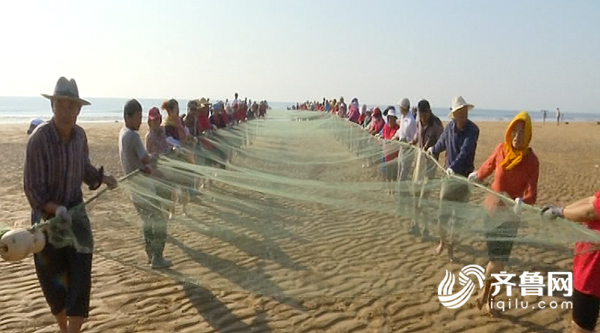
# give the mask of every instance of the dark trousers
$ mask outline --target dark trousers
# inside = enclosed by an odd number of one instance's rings
[[[444,228],[448,226],[448,222],[452,219],[453,223],[450,228],[452,231],[454,224],[458,221],[455,221],[456,217],[456,210],[455,205],[460,205],[469,201],[471,192],[468,185],[458,181],[451,179],[442,183],[441,193],[440,210],[438,218],[438,226]]]
[[[88,317],[91,285],[92,254],[93,248],[93,237],[90,222],[84,208],[77,203],[66,206],[71,210],[72,218],[72,225],[68,234],[61,234],[61,229],[51,225],[45,232],[47,243],[42,251],[34,255],[34,261],[36,272],[42,291],[51,310],[52,314],[56,315],[65,309],[66,316]],[[32,212],[32,224],[39,223],[43,214],[36,212]],[[75,237],[79,245],[87,251],[78,252],[73,243],[71,237]],[[45,216],[47,220],[54,216]]]
[[[42,251],[34,255],[34,261],[37,275],[41,288],[53,315],[56,315],[62,311],[65,310],[67,316],[71,316],[88,317],[90,296],[91,282],[92,253],[80,253],[72,246],[57,248],[48,243]]]
[[[160,208],[160,204],[157,200],[150,203],[138,203],[134,202],[134,205],[143,222],[143,230],[145,242],[145,251],[149,258],[152,258],[153,256],[162,257],[165,246],[167,231],[167,220]]]

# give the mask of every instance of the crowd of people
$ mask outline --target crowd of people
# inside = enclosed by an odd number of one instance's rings
[[[116,179],[90,163],[88,143],[85,130],[76,123],[82,107],[91,103],[79,97],[76,81],[61,77],[57,82],[53,94],[42,94],[51,101],[53,116],[48,122],[37,120],[28,128],[29,140],[27,144],[24,173],[24,190],[32,209],[32,224],[53,220],[71,226],[76,239],[90,248],[90,253],[79,253],[74,246],[56,247],[48,241],[43,250],[33,255],[36,271],[41,288],[62,333],[78,333],[89,312],[93,243],[92,229],[85,208],[81,187],[84,182],[92,190],[98,190],[103,183],[111,190],[119,185]],[[150,181],[144,184],[146,195],[131,192],[131,200],[142,220],[146,254],[151,268],[158,269],[170,267],[173,263],[163,256],[167,231],[167,220],[173,216],[174,205],[163,209],[161,204],[146,193],[153,192],[156,198],[162,198],[169,202],[182,201],[183,213],[190,194],[201,185],[192,177],[178,176],[176,172],[160,171],[156,163],[159,156],[164,155],[190,163],[203,163],[223,168],[227,159],[226,153],[212,144],[218,129],[233,128],[240,123],[265,116],[268,109],[267,101],[253,102],[246,99],[240,100],[236,92],[232,101],[210,103],[207,97],[187,102],[187,113],[180,116],[179,103],[174,99],[164,101],[160,107],[166,115],[164,119],[161,110],[155,106],[150,107],[147,112],[149,130],[143,143],[138,133],[143,119],[143,106],[135,99],[128,100],[123,109],[124,125],[120,132],[118,143],[121,163],[124,173],[130,175],[141,172],[179,184],[179,188],[154,186]],[[47,239],[52,239],[52,228],[43,230]],[[169,218],[163,211],[170,210]],[[215,156],[209,159],[200,156]],[[203,155],[199,151],[210,152]]]
[[[452,101],[449,115],[450,120],[445,127],[438,116],[434,115],[427,100],[419,101],[416,108],[411,109],[409,100],[405,98],[398,103],[398,113],[395,106],[389,106],[382,112],[379,107],[370,108],[365,105],[359,105],[357,98],[353,98],[349,107],[342,97],[338,100],[298,104],[290,109],[329,112],[356,124],[372,135],[386,141],[398,140],[424,151],[436,160],[445,151],[444,171],[449,178],[458,176],[466,178],[470,182],[480,183],[491,175],[496,174],[490,188],[495,192],[506,194],[514,201],[514,205],[507,205],[495,195],[488,195],[484,203],[487,213],[486,220],[501,220],[501,225],[491,224],[486,234],[489,263],[486,267],[484,288],[477,300],[477,306],[486,313],[493,316],[498,315],[491,305],[493,301],[492,287],[496,281],[492,275],[503,271],[512,250],[513,242],[506,240],[516,237],[520,221],[520,214],[523,204],[532,205],[536,203],[539,172],[539,161],[530,145],[533,136],[532,121],[528,112],[521,112],[510,122],[505,135],[492,153],[477,170],[474,163],[480,129],[467,116],[474,107],[461,96],[455,96]],[[593,251],[593,244],[580,242],[576,247],[574,265],[573,316],[573,332],[592,332],[596,325],[600,309],[600,251]],[[440,207],[437,219],[439,242],[433,253],[440,256],[446,249],[449,259],[454,262],[454,240],[452,234],[447,235],[448,223],[454,214],[451,202],[467,203],[471,196],[468,182],[442,182]],[[594,195],[565,207],[546,205],[541,212],[545,219],[564,218],[582,224],[600,233],[600,191]],[[413,164],[412,155],[402,156],[403,149],[390,149],[383,143],[382,176],[387,182],[406,181]],[[431,240],[427,227],[428,217],[416,211],[408,233],[421,236],[423,240]],[[426,167],[429,173],[426,177],[434,179],[436,167]],[[557,107],[557,124],[560,124],[561,114]]]
[[[485,163],[476,171],[474,160],[480,130],[467,116],[474,106],[459,95],[452,100],[448,124],[444,127],[440,119],[433,113],[427,100],[422,100],[411,111],[409,99],[403,99],[397,106],[389,106],[383,112],[377,107],[360,106],[356,98],[347,106],[343,99],[298,105],[294,109],[324,110],[354,123],[369,133],[386,141],[397,140],[424,150],[436,159],[445,151],[445,172],[450,178],[460,176],[477,183],[495,173],[492,189],[496,192],[507,193],[514,201],[514,205],[508,206],[491,195],[486,199],[485,206],[490,218],[499,214],[505,214],[505,222],[489,230],[487,244],[489,260],[484,291],[478,299],[478,306],[490,313],[492,274],[502,270],[511,252],[513,242],[493,240],[498,237],[515,237],[519,223],[519,208],[523,203],[532,204],[536,203],[539,161],[529,145],[533,136],[530,116],[525,112],[518,114],[509,125],[505,135]],[[80,98],[75,80],[62,77],[58,80],[53,95],[43,95],[50,100],[54,116],[31,132],[27,147],[24,170],[24,190],[32,209],[32,224],[53,218],[68,220],[77,237],[93,245],[91,226],[84,207],[82,212],[74,213],[72,208],[83,203],[81,186],[84,182],[94,190],[104,184],[111,189],[117,187],[116,179],[90,163],[88,143],[84,129],[76,124],[81,107],[90,103]],[[123,170],[127,175],[138,170],[152,174],[157,172],[153,162],[162,154],[174,153],[178,158],[191,163],[211,163],[222,165],[221,159],[198,161],[193,149],[181,149],[195,145],[207,150],[217,149],[207,137],[212,131],[266,115],[267,102],[240,101],[236,92],[233,101],[211,103],[205,98],[187,102],[187,115],[180,116],[179,102],[173,98],[160,105],[166,114],[165,119],[158,107],[148,108],[148,132],[144,145],[138,133],[142,121],[143,107],[135,98],[126,103],[123,112],[125,124],[119,135],[119,150]],[[62,333],[78,333],[89,311],[92,253],[78,253],[74,247],[55,248],[49,242],[42,251],[34,256],[36,271],[43,292]],[[573,319],[576,332],[591,332],[596,325],[600,303],[600,252],[591,250],[591,244],[579,243],[574,265]],[[168,268],[172,263],[163,257],[166,235],[167,218],[157,206],[132,193],[132,202],[144,222],[145,248],[149,264],[154,268]],[[445,235],[445,226],[453,213],[450,202],[468,202],[470,195],[469,187],[463,182],[446,182],[442,190],[438,220],[440,240],[434,252],[439,256],[446,249],[449,259],[454,260],[454,242],[451,235]],[[562,218],[586,224],[589,228],[600,231],[600,191],[594,195],[566,207],[546,206],[541,212],[547,219]],[[402,158],[403,151],[383,149],[383,178],[390,182],[406,179],[412,160]],[[409,232],[428,238],[427,217],[414,219]],[[184,207],[189,193],[159,193],[160,189],[155,189],[157,196],[170,197],[174,202],[180,194]],[[178,180],[188,188],[194,188],[193,179]]]

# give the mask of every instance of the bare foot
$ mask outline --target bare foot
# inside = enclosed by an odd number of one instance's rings
[[[491,317],[497,318],[501,316],[499,312],[495,309],[492,308],[489,302],[487,303],[486,303],[484,308],[483,309],[483,313],[488,316]]]
[[[484,305],[483,295],[482,295],[478,297],[477,297],[475,301],[476,303],[477,308],[481,311]]]
[[[443,251],[444,247],[444,243],[443,242],[439,242],[441,243],[434,249],[434,254],[437,256],[441,255],[441,254]]]

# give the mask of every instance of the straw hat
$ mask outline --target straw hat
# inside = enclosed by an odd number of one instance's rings
[[[201,107],[210,106],[212,103],[209,102],[209,99],[202,97],[201,99],[197,100],[198,105]]]
[[[452,103],[451,111],[449,115],[450,119],[451,118],[453,117],[453,113],[464,107],[468,107],[468,111],[469,111],[474,108],[474,105],[470,104],[467,103],[462,96],[457,96],[453,98]]]
[[[64,77],[60,77],[57,82],[55,88],[53,95],[43,94],[41,95],[51,100],[60,99],[66,99],[71,100],[77,102],[82,105],[89,105],[91,103],[78,97],[79,95],[77,85],[74,79],[69,80]]]

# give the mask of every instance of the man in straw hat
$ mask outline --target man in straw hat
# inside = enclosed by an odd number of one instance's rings
[[[53,95],[42,95],[50,100],[54,116],[49,122],[41,125],[31,136],[27,145],[24,169],[24,191],[33,211],[32,216],[41,216],[47,220],[54,217],[70,222],[77,241],[90,249],[90,253],[80,253],[72,246],[57,248],[48,242],[42,251],[34,255],[34,261],[39,282],[52,313],[55,317],[62,333],[78,333],[89,312],[93,239],[90,222],[83,206],[82,183],[86,183],[92,190],[97,189],[104,183],[111,189],[116,188],[117,182],[114,177],[103,174],[103,168],[97,169],[90,162],[86,133],[76,122],[82,106],[91,104],[80,98],[75,80],[62,77],[57,81]]]
[[[456,174],[466,178],[474,169],[474,161],[479,133],[479,128],[473,122],[468,119],[468,112],[475,107],[466,102],[462,96],[453,97],[451,110],[449,117],[453,119],[448,123],[441,136],[435,145],[427,150],[428,153],[435,155],[440,153],[446,150],[446,159],[445,164],[446,172],[450,179],[442,184],[442,189],[440,205],[440,213],[438,219],[440,238],[440,243],[435,250],[435,255],[440,255],[443,251],[446,245],[448,249],[448,255],[451,261],[454,261],[453,248],[454,244],[452,232],[450,234],[450,239],[448,245],[446,242],[446,233],[445,229],[451,217],[455,215],[452,209],[445,205],[445,201],[464,202],[469,201],[470,193],[467,182],[459,182],[451,177]]]

